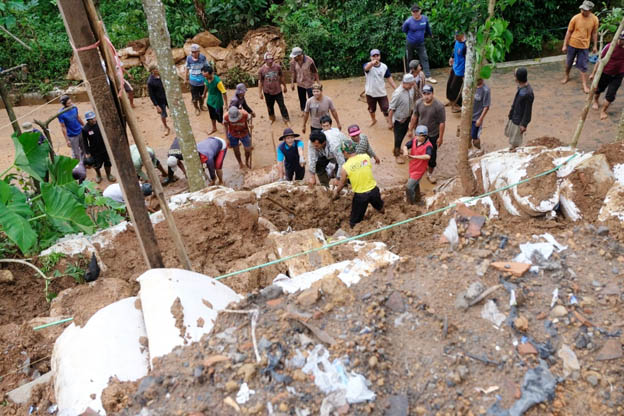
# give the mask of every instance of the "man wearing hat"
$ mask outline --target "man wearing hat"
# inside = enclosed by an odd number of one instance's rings
[[[302,180],[305,175],[304,143],[301,140],[295,139],[301,135],[295,133],[290,127],[283,130],[283,135],[279,137],[279,140],[283,142],[277,147],[277,160],[280,173],[280,177],[288,181],[297,180]]]
[[[296,83],[301,111],[304,111],[307,99],[312,97],[313,93],[312,88],[313,84],[320,81],[317,68],[312,58],[303,54],[303,50],[299,47],[294,47],[290,55],[291,85],[291,89],[294,91]]]
[[[416,52],[425,72],[426,81],[433,84],[438,83],[431,76],[428,57],[425,45],[425,38],[433,36],[431,30],[427,16],[423,15],[419,4],[414,4],[411,8],[411,17],[406,19],[402,26],[402,30],[406,35],[406,40],[407,62],[411,61],[414,56],[414,52]]]
[[[58,119],[61,125],[62,131],[68,147],[70,147],[72,151],[72,157],[81,161],[84,156],[81,149],[80,144],[82,129],[85,123],[80,116],[77,107],[75,107],[69,95],[63,95],[60,100],[60,101],[63,106],[60,111],[69,108],[71,109],[61,114],[59,114]]]
[[[593,54],[597,53],[597,33],[599,25],[599,19],[591,12],[595,5],[590,1],[584,1],[579,7],[581,11],[570,20],[563,44],[562,51],[567,54],[565,70],[565,75],[562,81],[562,85],[569,81],[569,74],[576,57],[576,66],[581,73],[583,89],[586,94],[590,92],[587,82],[587,73],[589,54],[590,41],[593,41]]]
[[[425,76],[422,70],[422,66],[418,60],[414,59],[409,62],[409,72],[414,78],[414,82],[413,86],[414,92],[414,102],[415,102],[422,97],[422,89],[425,84]]]
[[[400,164],[405,163],[400,154],[402,142],[407,133],[414,106],[414,76],[411,74],[405,74],[402,79],[402,83],[393,93],[389,106],[389,115],[392,119],[393,123],[394,143],[393,153],[395,157],[396,162]]]
[[[246,101],[245,95],[247,91],[247,89],[244,83],[240,83],[236,85],[235,91],[235,95],[230,102],[229,107],[236,106],[239,110],[242,109],[250,114],[252,118],[255,118],[256,116],[255,112],[251,109]]]
[[[367,154],[356,154],[356,145],[353,141],[349,140],[343,142],[341,148],[343,154],[346,161],[340,170],[340,179],[337,187],[334,191],[333,196],[334,200],[338,199],[348,179],[354,194],[353,198],[349,223],[352,228],[363,220],[369,203],[379,212],[385,213],[384,204],[372,172],[372,162],[370,158]]]
[[[508,120],[504,131],[505,136],[509,138],[510,150],[514,150],[522,144],[523,138],[532,116],[532,107],[534,99],[534,94],[532,88],[528,82],[528,71],[525,67],[520,67],[515,70],[514,74],[518,87],[508,116]]]
[[[111,173],[111,163],[99,126],[97,122],[95,113],[90,111],[85,114],[86,124],[82,129],[82,135],[81,146],[84,151],[85,157],[93,159],[93,164],[96,174],[96,183],[100,183],[102,179],[100,170],[103,164],[109,182],[115,182],[115,178]]]
[[[607,110],[610,105],[615,99],[617,91],[621,85],[624,74],[624,32],[619,38],[611,56],[604,68],[596,90],[594,96],[593,108],[597,110],[600,108],[600,104],[599,97],[606,89],[605,102],[600,111],[600,119],[604,120],[608,118]],[[600,54],[603,59],[606,55],[610,46],[610,42],[604,48]],[[590,81],[594,77],[598,67],[596,64],[590,77]]]
[[[451,68],[447,83],[446,96],[448,101],[448,105],[452,105],[452,113],[458,113],[461,111],[462,101],[462,90],[465,70],[466,44],[466,39],[465,34],[461,31],[456,31],[453,55],[449,60],[449,65]]]
[[[379,104],[380,109],[385,117],[389,128],[392,129],[392,124],[388,115],[388,111],[389,104],[385,84],[386,79],[392,86],[396,90],[396,85],[393,80],[387,65],[380,61],[380,52],[377,48],[370,51],[370,61],[363,66],[365,77],[365,89],[366,99],[371,120],[370,126],[374,125],[376,121],[375,115],[377,104]]]
[[[367,136],[361,133],[361,131],[358,125],[355,124],[348,127],[347,131],[351,139],[356,145],[356,154],[368,154],[371,158],[375,159],[376,164],[380,164],[380,160],[375,153],[370,144]]]
[[[210,182],[210,186],[217,184],[222,185],[223,183],[223,164],[227,151],[227,146],[226,141],[218,137],[209,137],[197,144],[197,150],[199,154],[201,162],[208,168]]]
[[[412,140],[408,141],[403,148],[403,154],[409,158],[409,177],[406,186],[406,196],[409,204],[416,204],[421,202],[421,198],[419,182],[428,169],[428,162],[431,158],[433,150],[433,146],[428,139],[428,131],[427,127],[423,125],[419,125],[416,129],[415,136]]]
[[[223,122],[226,129],[229,147],[233,149],[237,160],[239,164],[240,169],[252,169],[252,154],[253,146],[248,123],[249,119],[249,114],[244,110],[240,110],[236,107],[229,107],[228,112],[225,114]],[[245,164],[242,163],[239,146],[242,142],[245,153]]]
[[[195,108],[196,115],[199,115],[202,107],[202,96],[204,92],[204,83],[205,79],[202,73],[202,69],[207,63],[207,57],[200,52],[200,46],[196,44],[191,44],[191,55],[187,56],[186,61],[186,65],[185,80],[187,84],[190,84],[191,95],[193,104]]]
[[[203,92],[203,99],[208,97],[206,101],[212,124],[212,130],[208,133],[211,134],[217,131],[216,122],[223,123],[223,119],[224,109],[229,108],[228,103],[226,90],[219,76],[214,73],[214,68],[209,65],[205,65],[201,70],[204,78],[205,88]]]
[[[264,53],[264,65],[259,69],[258,76],[258,90],[260,99],[266,99],[266,105],[271,123],[275,122],[275,116],[274,107],[276,101],[284,122],[288,125],[289,121],[289,114],[284,102],[284,95],[287,91],[287,87],[284,80],[282,69],[280,64],[274,61],[273,55],[269,52]]]
[[[39,130],[35,128],[31,122],[23,122],[21,126],[23,133],[29,133],[27,132],[35,133],[39,134],[38,144],[40,145],[40,144],[44,143],[47,139],[45,135]]]
[[[428,162],[428,166],[427,179],[433,184],[437,182],[433,176],[433,172],[436,166],[437,149],[442,146],[444,138],[446,115],[444,105],[434,97],[434,90],[431,85],[427,84],[423,88],[423,98],[416,102],[409,126],[408,132],[411,133],[417,125],[423,125],[427,127],[428,131],[428,138],[432,145],[432,155]],[[407,139],[413,139],[410,135]]]

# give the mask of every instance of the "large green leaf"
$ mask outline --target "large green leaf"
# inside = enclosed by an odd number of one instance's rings
[[[12,138],[15,148],[15,166],[23,170],[41,182],[48,168],[47,160],[49,151],[49,146],[47,142],[38,145],[39,134],[30,132],[22,134],[18,137],[14,134]]]
[[[9,239],[17,245],[23,253],[27,253],[34,245],[37,241],[37,235],[30,224],[23,215],[33,214],[27,205],[21,202],[9,205],[0,202],[0,226]]]
[[[76,166],[79,162],[75,159],[64,156],[60,156],[56,155],[53,162],[49,162],[49,169],[50,177],[49,182],[59,185],[63,185],[67,183],[74,182],[72,171]]]
[[[45,212],[50,220],[59,231],[67,233],[78,232],[82,232],[90,234],[94,231],[94,223],[88,215],[85,206],[79,203],[75,196],[69,191],[61,186],[56,186],[46,183],[42,183],[41,188],[42,197],[45,203]]]
[[[9,200],[12,194],[10,185],[4,181],[0,181],[0,202],[4,204],[6,204]]]

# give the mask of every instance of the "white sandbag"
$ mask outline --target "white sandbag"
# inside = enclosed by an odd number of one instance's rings
[[[58,416],[74,416],[82,413],[88,407],[105,415],[101,400],[101,393],[108,384],[110,378],[115,377],[121,381],[134,381],[148,374],[148,353],[139,340],[146,335],[142,313],[135,305],[136,297],[130,297],[104,307],[92,316],[82,329],[74,324],[68,326],[55,343],[51,361],[52,370],[55,374],[54,379],[55,395],[59,410]]]
[[[227,307],[230,303],[239,301],[242,297],[225,285],[205,275],[180,269],[151,269],[142,274],[137,280],[140,284],[140,296],[146,330],[149,342],[150,360],[168,354],[176,347],[200,340],[203,335],[211,331],[218,312]],[[178,298],[179,300],[179,312],[174,315]],[[178,322],[176,327],[176,315]]]

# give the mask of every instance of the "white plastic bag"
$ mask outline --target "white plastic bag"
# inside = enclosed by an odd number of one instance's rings
[[[453,217],[449,222],[449,223],[444,232],[443,233],[444,236],[450,244],[451,248],[454,249],[457,245],[459,241],[458,231],[455,219]]]

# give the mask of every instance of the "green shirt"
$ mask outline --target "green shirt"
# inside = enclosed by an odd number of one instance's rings
[[[224,104],[223,95],[221,95],[227,92],[221,81],[219,76],[215,74],[212,81],[205,80],[204,82],[206,86],[208,94],[207,105],[217,109],[223,108]]]

